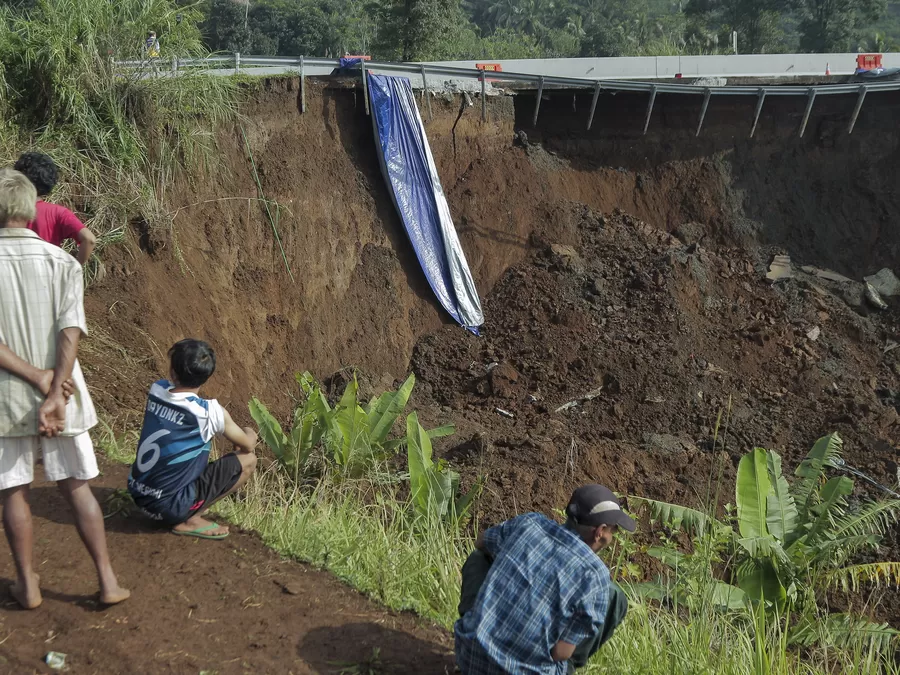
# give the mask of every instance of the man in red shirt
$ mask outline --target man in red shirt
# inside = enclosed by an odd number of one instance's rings
[[[34,184],[39,198],[36,204],[36,219],[28,224],[28,228],[35,232],[40,238],[59,247],[67,239],[73,239],[78,247],[77,261],[83,266],[89,259],[96,242],[96,236],[68,209],[62,206],[46,202],[41,199],[52,191],[58,180],[58,170],[51,157],[42,153],[29,152],[21,155],[14,168],[25,175]]]

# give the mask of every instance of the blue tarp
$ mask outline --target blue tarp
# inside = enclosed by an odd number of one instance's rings
[[[458,323],[475,333],[483,323],[481,304],[470,270],[457,235],[408,78],[377,75],[368,73],[368,84],[372,115],[382,168],[396,207],[427,279],[441,304]]]
[[[876,79],[896,77],[900,72],[900,68],[884,68],[866,69],[858,68],[856,71],[856,75],[861,78],[868,79]]]

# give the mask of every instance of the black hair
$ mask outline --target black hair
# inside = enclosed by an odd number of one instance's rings
[[[184,339],[173,345],[169,350],[170,366],[179,386],[194,388],[201,386],[211,377],[215,370],[216,362],[214,351],[210,345],[204,341],[193,339]]]
[[[52,158],[44,153],[32,152],[22,154],[14,165],[14,169],[24,174],[35,186],[38,196],[44,196],[49,194],[58,182],[58,169]]]

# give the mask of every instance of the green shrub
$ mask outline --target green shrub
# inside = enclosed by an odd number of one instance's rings
[[[0,6],[0,142],[1,160],[10,163],[23,149],[47,151],[62,168],[62,182],[53,195],[76,209],[99,238],[97,249],[121,240],[129,222],[140,219],[154,227],[172,227],[173,216],[165,197],[177,178],[217,165],[213,131],[216,125],[236,118],[238,98],[237,84],[229,78],[185,74],[179,77],[148,77],[149,70],[119,71],[112,59],[139,59],[147,30],[156,30],[161,37],[166,61],[158,66],[165,71],[170,56],[201,56],[205,54],[197,24],[201,17],[195,5],[185,7],[173,0],[40,0],[32,8],[14,11]]]
[[[406,407],[415,384],[415,377],[412,373],[396,391],[390,391],[375,397],[366,404],[360,401],[358,382],[355,374],[334,407],[330,406],[320,386],[308,371],[297,376],[303,399],[295,410],[290,432],[285,432],[277,420],[258,399],[254,398],[249,403],[250,414],[259,427],[261,436],[286,472],[295,479],[321,474],[311,461],[315,449],[321,445],[326,462],[345,478],[355,479],[364,477],[406,445],[412,501],[421,514],[435,513],[441,517],[464,518],[480,489],[480,481],[466,494],[458,498],[460,475],[450,470],[443,461],[433,462],[431,439],[453,434],[456,428],[451,424],[427,431],[419,424],[417,414],[412,412],[407,419],[406,435],[390,438],[395,423]]]
[[[414,375],[410,375],[397,391],[388,392],[374,398],[364,407],[358,398],[358,383],[355,373],[339,401],[332,409],[318,384],[309,372],[296,376],[305,400],[295,410],[291,432],[287,434],[265,405],[254,397],[249,404],[251,415],[259,427],[262,438],[285,469],[295,477],[308,472],[312,452],[321,441],[324,445],[325,454],[349,478],[360,478],[377,463],[396,451],[405,439],[388,439],[395,422],[406,406],[415,382]]]
[[[741,458],[735,489],[736,515],[728,508],[725,522],[693,509],[645,499],[636,500],[649,505],[654,518],[672,527],[683,528],[694,535],[693,552],[687,555],[667,546],[649,550],[671,570],[679,572],[672,581],[664,580],[638,588],[649,596],[677,601],[693,610],[705,602],[725,611],[746,607],[765,614],[767,621],[784,621],[787,643],[808,646],[813,644],[844,645],[854,639],[862,638],[885,650],[900,634],[885,624],[870,623],[865,617],[847,614],[819,615],[827,592],[855,590],[864,582],[875,586],[900,585],[900,562],[853,563],[857,554],[876,550],[887,528],[900,519],[900,500],[862,500],[851,507],[847,499],[853,490],[853,481],[845,476],[827,477],[826,469],[837,464],[843,443],[836,433],[820,438],[796,471],[794,485],[789,485],[781,470],[780,455],[757,447]],[[707,587],[708,597],[699,596],[692,586],[698,569],[714,570],[725,569],[725,579]]]
[[[448,517],[456,521],[465,518],[483,486],[480,478],[466,494],[459,496],[460,477],[458,473],[449,469],[443,459],[435,463],[432,459],[432,451],[431,438],[435,436],[435,432],[428,432],[420,425],[416,412],[407,416],[407,433],[406,440],[412,500],[419,513],[423,515],[435,514],[442,518]]]

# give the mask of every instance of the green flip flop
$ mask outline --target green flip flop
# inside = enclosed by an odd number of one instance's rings
[[[176,535],[197,537],[199,538],[215,540],[220,540],[226,538],[229,533],[219,534],[213,535],[204,533],[217,528],[221,526],[215,523],[188,531],[178,531],[172,528],[171,532]]]

